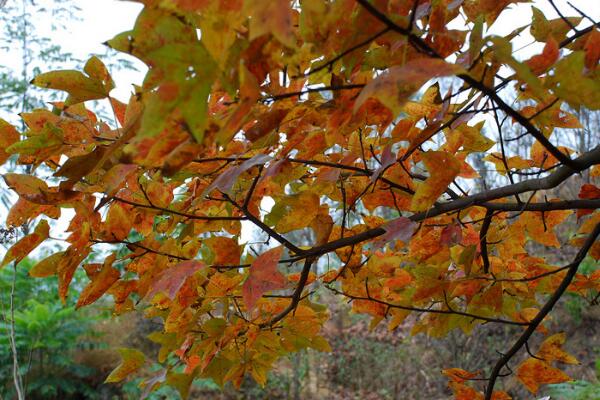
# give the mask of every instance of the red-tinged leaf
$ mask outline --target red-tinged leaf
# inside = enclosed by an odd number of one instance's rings
[[[399,217],[383,225],[382,227],[385,231],[385,233],[372,242],[373,249],[379,249],[391,241],[400,240],[406,243],[410,240],[417,226],[417,224],[411,220],[405,217]]]
[[[387,145],[384,149],[381,155],[381,163],[379,168],[372,173],[371,178],[371,182],[376,182],[380,175],[389,167],[396,162],[396,157],[392,151],[392,145]]]
[[[283,274],[279,271],[277,267],[283,251],[281,246],[267,251],[255,259],[251,265],[249,275],[243,285],[242,292],[245,305],[248,310],[253,310],[257,302],[262,296],[266,292],[273,290],[285,288],[287,280]]]
[[[537,393],[540,385],[545,384],[561,383],[572,380],[570,377],[560,370],[541,360],[533,358],[530,358],[521,363],[517,370],[517,378],[531,393]]]
[[[440,244],[447,246],[454,246],[462,241],[462,227],[458,224],[451,224],[444,227],[440,236]]]
[[[112,97],[109,98],[111,106],[111,107],[115,116],[121,125],[121,126],[125,126],[125,117],[127,106],[127,105]]]
[[[45,240],[49,237],[49,226],[47,220],[41,220],[35,228],[34,232],[22,238],[9,249],[5,255],[0,266],[0,268],[13,261],[17,264],[24,258],[34,249]]]
[[[386,106],[391,109],[394,114],[398,114],[405,102],[429,80],[435,77],[449,76],[457,74],[461,72],[462,68],[456,65],[450,64],[443,60],[431,58],[412,59],[402,66],[395,66],[390,68],[385,72],[371,81],[363,88],[354,105],[354,113],[365,103],[368,98],[373,97],[379,100]]]
[[[133,373],[139,370],[144,364],[146,359],[144,354],[138,350],[126,348],[117,349],[122,357],[122,362],[117,368],[113,370],[105,380],[105,383],[112,383],[119,382],[128,377]]]
[[[157,281],[152,285],[151,289],[146,296],[147,299],[151,299],[160,292],[165,293],[169,299],[173,300],[188,278],[204,267],[203,263],[197,260],[187,260],[181,262],[170,268],[165,269],[161,274]]]
[[[581,199],[599,199],[600,197],[600,188],[592,184],[585,184],[580,188],[579,197]]]
[[[212,184],[205,189],[204,195],[210,194],[215,188],[225,193],[229,193],[232,187],[239,176],[241,174],[251,168],[258,165],[263,165],[272,159],[271,155],[259,154],[241,163],[239,166],[231,167],[214,180]]]
[[[584,184],[580,189],[579,198],[584,199],[600,199],[600,188],[592,184]],[[595,210],[591,209],[578,209],[576,213],[578,219],[585,215],[591,214]]]
[[[77,308],[94,303],[97,300],[105,293],[109,290],[112,285],[120,278],[120,271],[111,266],[115,259],[114,253],[112,256],[107,258],[104,263],[101,270],[92,277],[92,281],[82,290],[76,305]]]
[[[422,160],[430,175],[424,182],[419,183],[412,200],[411,207],[411,211],[425,211],[434,204],[442,193],[446,190],[448,186],[456,177],[459,173],[461,168],[461,163],[451,154],[441,151],[429,151],[422,154]]]
[[[587,39],[584,47],[585,53],[585,65],[587,69],[593,70],[596,68],[600,59],[600,31],[596,28],[591,31],[587,36],[586,34]]]
[[[547,71],[557,60],[559,56],[559,48],[557,43],[551,35],[547,41],[542,53],[533,57],[526,61],[526,63],[535,75],[540,75]]]

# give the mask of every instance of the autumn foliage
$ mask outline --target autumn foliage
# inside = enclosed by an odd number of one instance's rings
[[[330,346],[320,334],[329,312],[310,295],[316,290],[328,290],[350,300],[354,311],[372,316],[372,326],[385,322],[393,330],[409,316],[416,317],[412,332],[441,337],[456,328],[468,334],[482,324],[508,324],[523,329],[513,343],[497,343],[499,354],[486,373],[449,367],[445,372],[457,399],[508,399],[510,394],[494,389],[498,379],[512,372],[534,394],[542,384],[569,380],[559,365],[578,361],[562,349],[564,334],[547,330],[544,322],[564,292],[594,297],[600,289],[600,275],[578,274],[578,266],[587,254],[600,259],[600,188],[591,183],[581,186],[580,198],[558,198],[554,189],[585,171],[595,178],[600,174],[600,148],[577,151],[561,144],[559,136],[572,135],[582,126],[572,109],[600,110],[600,32],[594,28],[577,28],[583,18],[550,18],[534,7],[531,24],[503,37],[487,33],[499,16],[521,0],[304,0],[298,1],[143,0],[144,7],[132,29],[109,40],[106,45],[139,58],[150,68],[126,104],[110,96],[114,81],[98,57],[89,59],[83,71],[50,71],[37,76],[31,84],[68,93],[65,101],[21,116],[27,128],[22,132],[4,121],[0,126],[0,162],[16,154],[19,164],[30,166],[31,174],[6,173],[3,180],[18,195],[5,224],[15,227],[38,219],[37,227],[9,250],[1,265],[18,262],[38,246],[61,238],[60,227],[48,222],[66,212],[70,217],[64,249],[39,262],[30,273],[36,277],[58,276],[60,297],[66,300],[75,270],[84,268],[90,280],[76,303],[81,307],[112,295],[115,314],[138,311],[163,322],[163,329],[150,336],[161,348],[158,361],[165,369],[143,383],[147,392],[169,383],[185,394],[194,377],[209,377],[219,384],[230,381],[238,386],[247,374],[263,385],[269,370],[281,356],[307,347],[327,352]],[[549,248],[572,246],[579,250],[570,265],[556,265],[531,251],[530,241]],[[523,158],[506,151],[501,122],[521,127],[531,156]],[[112,383],[127,378],[146,363],[144,355],[135,349],[122,349],[123,363],[106,379]],[[526,60],[515,57],[512,41],[525,30],[540,44],[540,53]],[[104,121],[85,106],[89,100],[103,100],[115,117]],[[567,238],[556,237],[556,227],[576,220],[577,230]],[[476,156],[497,180],[480,185]],[[527,350],[532,356],[508,369],[512,356]],[[255,227],[252,242],[241,242],[242,231]],[[538,349],[527,345],[531,337],[545,337]],[[103,262],[89,262],[91,254],[102,255]],[[506,97],[516,91],[519,97],[513,102]]]

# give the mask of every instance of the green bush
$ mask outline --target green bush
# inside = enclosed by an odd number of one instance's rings
[[[3,397],[11,398],[14,394],[12,353],[8,334],[10,330],[10,293],[15,279],[14,292],[14,319],[15,341],[23,384],[28,398],[52,399],[57,398],[85,398],[94,399],[97,395],[88,378],[93,377],[96,371],[76,362],[73,357],[77,351],[97,346],[97,342],[90,341],[92,324],[103,316],[97,312],[93,314],[85,310],[76,311],[71,301],[64,305],[58,300],[56,279],[33,279],[27,275],[33,263],[29,260],[25,260],[18,265],[15,278],[13,268],[6,268],[0,271],[0,305],[3,318],[0,324],[0,329],[3,333],[0,337],[0,392]],[[75,280],[81,280],[79,275]]]

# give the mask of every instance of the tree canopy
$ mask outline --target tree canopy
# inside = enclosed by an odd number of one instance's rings
[[[351,301],[353,311],[372,316],[371,326],[386,322],[392,331],[407,318],[414,318],[413,332],[440,337],[457,328],[468,334],[482,324],[504,324],[521,328],[513,343],[497,343],[499,355],[485,374],[448,365],[449,384],[458,399],[509,399],[509,393],[495,389],[497,380],[512,373],[534,394],[540,385],[570,379],[555,363],[578,363],[562,346],[566,335],[544,327],[552,309],[566,292],[598,300],[600,273],[582,274],[577,268],[587,254],[600,259],[600,188],[591,183],[600,175],[600,147],[570,148],[568,144],[589,127],[577,118],[577,110],[600,110],[600,33],[594,24],[578,28],[586,16],[552,18],[533,6],[532,22],[503,37],[488,33],[501,14],[523,0],[274,0],[139,0],[144,6],[132,29],[107,41],[107,46],[138,58],[148,66],[148,73],[126,104],[110,96],[115,83],[101,60],[93,56],[82,69],[44,72],[31,81],[34,86],[67,92],[66,100],[21,115],[27,129],[21,132],[6,122],[0,123],[0,162],[15,156],[31,173],[6,173],[3,180],[18,196],[5,221],[11,227],[38,220],[36,228],[8,251],[1,264],[17,263],[38,246],[57,240],[65,246],[31,268],[33,277],[58,276],[58,296],[66,300],[75,270],[84,267],[90,282],[77,299],[78,308],[112,295],[115,314],[139,311],[164,323],[150,338],[161,345],[158,360],[165,368],[145,382],[146,393],[164,384],[174,385],[184,394],[195,376],[239,385],[246,373],[261,384],[278,358],[307,347],[327,352],[329,345],[320,334],[329,312],[313,293],[321,289]],[[106,380],[121,381],[145,364],[145,355],[134,349],[122,349],[123,362]],[[540,46],[540,53],[524,60],[515,55],[514,41],[527,30]],[[546,248],[575,248],[571,262],[555,266]],[[91,100],[104,100],[113,110],[114,120],[100,120],[89,107]],[[579,197],[569,197],[559,188],[572,180],[578,187]],[[575,221],[576,229],[567,235],[556,235],[557,228]],[[512,357],[527,350],[531,357],[510,368]],[[527,344],[533,336],[545,336],[537,349]],[[69,214],[68,227],[49,222]],[[525,150],[526,157],[511,152],[509,142]],[[254,229],[253,241],[241,241],[242,233]],[[103,262],[90,262],[91,253],[102,254]],[[585,173],[589,183],[578,180]]]

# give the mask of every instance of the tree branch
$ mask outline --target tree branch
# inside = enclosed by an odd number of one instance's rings
[[[502,369],[529,339],[543,320],[551,311],[568,287],[575,275],[580,264],[595,241],[600,233],[600,224],[597,224],[594,229],[589,235],[573,261],[568,266],[568,271],[566,275],[559,286],[535,317],[531,321],[525,331],[507,352],[498,360],[491,373],[485,393],[485,400],[491,400],[495,383]]]

